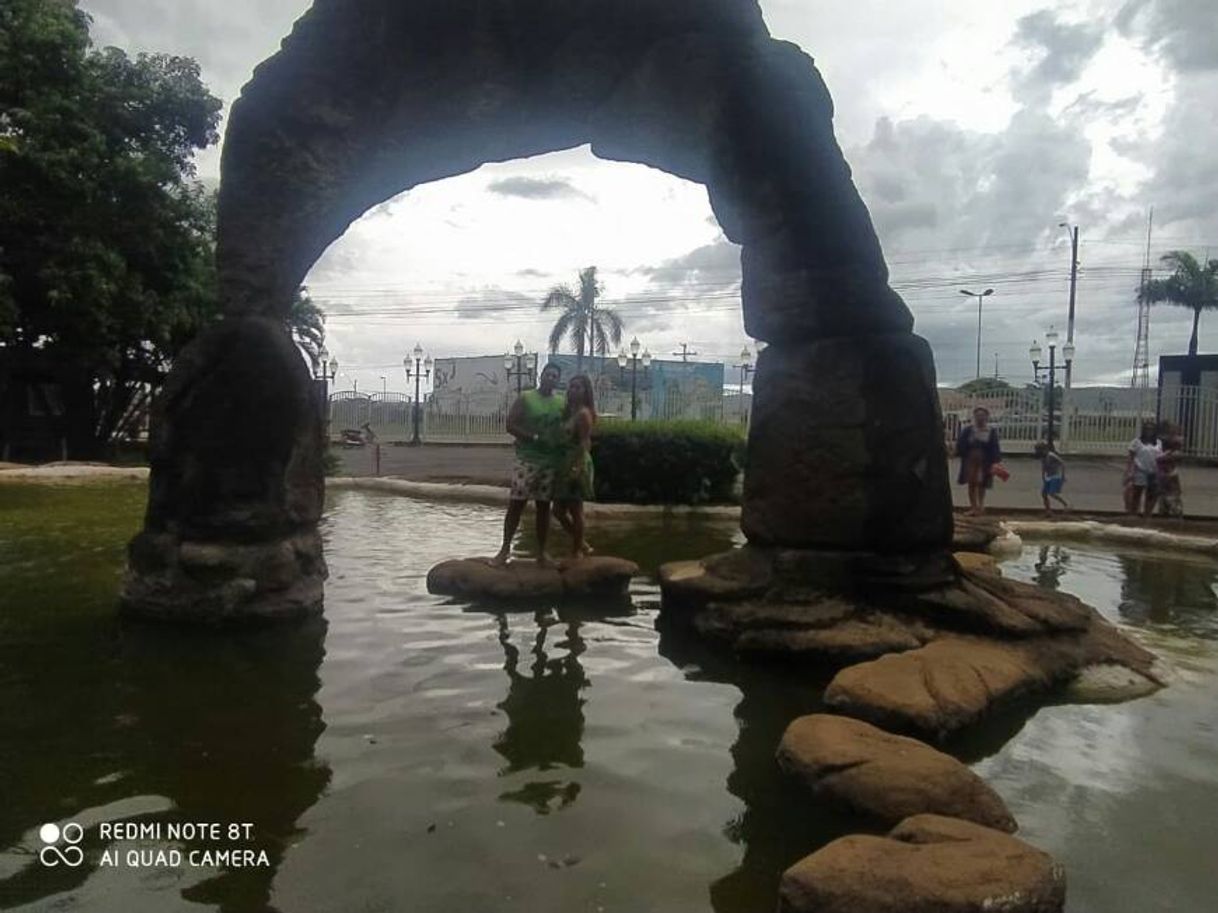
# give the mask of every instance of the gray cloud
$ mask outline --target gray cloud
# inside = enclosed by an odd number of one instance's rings
[[[1005,130],[995,135],[966,130],[953,123],[924,117],[895,122],[883,117],[877,121],[871,141],[848,152],[859,188],[868,205],[881,240],[894,248],[981,249],[998,245],[1034,245],[1059,219],[1070,198],[1084,187],[1089,173],[1091,146],[1076,128],[1035,110],[1024,109],[1016,113]]]
[[[1103,43],[1105,27],[1102,23],[1063,23],[1052,10],[1045,9],[1018,19],[1012,43],[1032,51],[1039,58],[1029,68],[1013,75],[1012,83],[1016,98],[1028,102],[1046,102],[1054,89],[1075,82]]]
[[[497,195],[534,200],[548,200],[578,198],[586,200],[593,200],[589,195],[579,190],[566,178],[538,178],[523,176],[513,176],[492,181],[487,186],[488,191]]]
[[[1176,69],[1183,72],[1209,71],[1218,69],[1218,23],[1213,0],[1129,0],[1121,10],[1117,18],[1117,26],[1123,33],[1141,41],[1148,49],[1158,53]]]
[[[691,284],[729,286],[740,281],[740,246],[721,236],[711,243],[698,247],[679,257],[666,260],[658,265],[642,267],[627,272],[631,274],[647,276],[653,283],[668,286],[678,286]]]

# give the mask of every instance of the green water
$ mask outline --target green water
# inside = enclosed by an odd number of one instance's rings
[[[723,549],[739,538],[729,522],[596,522],[590,536],[598,549],[634,558],[646,570],[624,603],[489,612],[426,594],[423,578],[432,563],[455,554],[493,551],[501,517],[497,508],[434,503],[352,491],[332,495],[323,529],[331,569],[325,619],[294,628],[225,635],[118,622],[113,611],[125,541],[139,526],[143,495],[139,486],[0,486],[0,909],[152,911],[589,911],[750,913],[773,909],[777,879],[785,866],[859,824],[798,799],[774,768],[773,748],[790,718],[817,709],[825,673],[747,665],[658,628],[657,564]],[[1174,687],[1148,699],[1113,707],[1054,706],[998,720],[951,746],[1004,794],[1029,840],[1055,854],[1068,867],[1072,913],[1212,910],[1218,802],[1216,564],[1207,561],[1057,547],[1027,549],[1006,573],[1076,593],[1132,627],[1177,670]],[[211,841],[101,841],[98,825],[110,821],[251,823],[251,838],[231,845],[266,852],[265,867],[100,865],[103,850],[206,850]],[[84,826],[84,865],[48,867],[39,861],[39,826],[48,821]]]

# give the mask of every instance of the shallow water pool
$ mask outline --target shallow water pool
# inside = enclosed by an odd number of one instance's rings
[[[623,603],[490,612],[425,593],[425,571],[443,557],[494,550],[500,510],[353,491],[332,493],[324,529],[330,570],[325,621],[237,636],[119,623],[113,609],[125,539],[138,528],[143,494],[137,485],[65,488],[0,486],[0,716],[7,736],[0,744],[0,908],[25,910],[172,911],[704,911],[739,913],[773,910],[778,876],[787,865],[859,823],[795,800],[771,760],[781,731],[794,716],[817,709],[826,675],[783,667],[744,666],[684,638],[658,631],[657,564],[725,549],[739,539],[734,524],[708,521],[598,521],[591,536],[599,550],[633,558],[646,570]],[[1216,563],[1174,557],[1123,555],[1059,545],[1027,548],[1006,573],[1075,593],[1130,626],[1177,671],[1172,689],[1120,707],[1055,706],[995,720],[952,746],[1007,798],[1027,839],[1057,855],[1068,867],[1071,911],[1211,910],[1218,807]],[[266,854],[266,866],[159,865],[156,852],[214,849],[215,841],[164,839],[169,822],[251,823],[251,835],[230,845]],[[47,867],[38,859],[40,824],[75,820],[85,828],[84,865]],[[100,823],[117,819],[161,827],[159,836],[109,843],[98,838]],[[99,863],[106,850],[119,851],[114,865]]]

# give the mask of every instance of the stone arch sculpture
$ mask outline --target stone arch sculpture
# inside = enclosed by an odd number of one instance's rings
[[[933,361],[900,297],[890,289],[879,242],[832,131],[832,100],[812,61],[797,46],[770,37],[755,0],[318,0],[274,55],[259,67],[233,108],[224,146],[217,257],[225,318],[193,343],[176,364],[154,415],[150,501],[144,530],[132,541],[124,605],[136,613],[200,620],[294,616],[320,610],[325,569],[317,528],[323,497],[321,426],[310,379],[279,319],[314,261],[362,212],[411,187],[502,161],[588,144],[599,157],[646,164],[706,185],[712,207],[727,237],[742,245],[743,309],[748,334],[770,343],[757,363],[742,528],[753,545],[901,556],[940,554],[951,539],[951,515]]]

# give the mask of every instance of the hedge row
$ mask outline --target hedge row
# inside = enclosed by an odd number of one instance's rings
[[[598,501],[652,504],[690,504],[735,501],[735,484],[743,466],[745,439],[743,429],[707,422],[685,421],[638,421],[607,420],[598,425],[593,436],[592,451],[595,467],[596,497]]]

